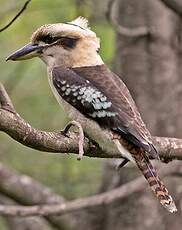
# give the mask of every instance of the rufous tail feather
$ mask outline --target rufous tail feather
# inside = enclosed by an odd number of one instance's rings
[[[138,167],[141,171],[148,182],[152,190],[156,196],[159,200],[159,201],[168,211],[172,213],[177,211],[177,209],[174,202],[172,198],[169,194],[164,184],[159,177],[155,169],[152,165],[148,158],[148,156],[141,150],[140,154],[138,154],[134,156],[136,163]]]

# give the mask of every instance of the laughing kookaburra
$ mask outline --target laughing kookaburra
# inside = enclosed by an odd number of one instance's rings
[[[127,88],[120,78],[108,69],[102,60],[99,54],[100,43],[99,39],[93,31],[88,27],[88,23],[85,18],[79,17],[73,21],[66,23],[62,23],[43,25],[34,32],[31,38],[31,42],[8,57],[7,60],[22,60],[37,57],[41,58],[47,66],[49,82],[52,90],[58,101],[64,108],[71,119],[77,121],[82,127],[86,135],[97,142],[102,149],[111,153],[119,152],[121,156],[135,163],[143,174],[150,186],[162,205],[170,212],[174,212],[177,210],[172,199],[163,183],[158,176],[156,171],[150,162],[148,158],[158,158],[158,153],[152,142],[151,137]]]

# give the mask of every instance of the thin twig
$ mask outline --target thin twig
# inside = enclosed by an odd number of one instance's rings
[[[31,1],[32,0],[28,0],[28,2],[27,0],[21,9],[13,18],[9,23],[2,28],[1,27],[0,32],[2,32],[8,28],[8,27],[12,25],[15,20],[25,11],[28,5]]]
[[[23,206],[17,206],[11,205],[13,206],[0,205],[0,215],[21,216],[35,216],[33,215],[40,216],[62,215],[66,213],[74,212],[79,210],[98,206],[103,205],[107,205],[117,200],[120,200],[136,192],[142,191],[146,187],[146,183],[143,177],[140,177],[119,187],[110,191],[106,192],[96,195],[85,198],[79,199],[72,201],[59,204],[51,205],[53,204],[45,205]],[[180,164],[179,163],[178,168],[178,169],[172,165],[171,167],[166,168],[161,171],[162,176],[165,176],[175,172],[176,171],[180,168]]]
[[[16,112],[10,98],[5,89],[2,83],[0,83],[0,105],[1,109],[7,110],[11,112],[16,113]]]
[[[8,225],[8,229],[18,230],[20,229],[35,230],[35,229],[35,225],[37,227],[36,229],[49,230],[51,230],[52,229],[49,223],[45,218],[37,217],[33,217],[21,218],[17,217],[13,218],[8,216],[6,216],[6,221]],[[0,193],[0,204],[3,205],[18,205],[18,203],[13,200],[13,199],[8,196],[4,195],[5,194]]]
[[[18,172],[8,167],[1,163],[0,164],[0,193],[5,195],[9,197],[20,204],[23,205],[29,206],[29,205],[54,204],[58,204],[65,203],[65,198],[60,195],[59,195],[54,192],[48,187],[42,184],[38,181],[27,175]],[[56,229],[65,229],[65,225],[68,229],[74,229],[73,224],[74,222],[75,224],[75,217],[73,216],[65,217],[67,216],[61,217],[49,216],[45,219]],[[40,228],[35,228],[38,229]]]

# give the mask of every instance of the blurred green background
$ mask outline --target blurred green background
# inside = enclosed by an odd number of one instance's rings
[[[60,130],[63,128],[67,121],[64,113],[56,101],[49,87],[47,79],[46,66],[38,59],[33,59],[28,61],[18,62],[5,62],[5,58],[12,52],[28,42],[33,31],[42,24],[69,21],[80,15],[89,18],[92,29],[96,31],[101,40],[101,54],[105,62],[111,66],[114,53],[114,45],[115,41],[114,32],[111,26],[105,20],[98,20],[94,15],[93,5],[92,1],[84,1],[80,7],[77,0],[56,0],[52,1],[48,0],[32,0],[27,9],[13,25],[0,34],[0,58],[1,80],[4,84],[19,114],[34,127],[47,131]],[[75,156],[58,154],[50,154],[39,152],[23,146],[13,140],[3,133],[0,133],[0,158],[3,163],[21,172],[29,175],[49,186],[56,192],[64,196],[68,199],[85,196],[97,192],[101,182],[103,165],[104,160],[84,158],[81,162],[77,161]],[[13,0],[0,0],[1,5],[0,14],[0,28],[7,24],[23,5],[25,1],[21,0],[17,1]]]

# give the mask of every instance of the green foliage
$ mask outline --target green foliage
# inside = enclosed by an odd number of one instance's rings
[[[47,82],[47,76],[46,69],[43,63],[37,59],[21,62],[11,62],[5,63],[5,57],[9,54],[29,41],[30,36],[33,31],[42,24],[73,20],[78,14],[77,8],[74,0],[56,0],[52,1],[48,0],[33,0],[28,8],[15,23],[0,35],[0,58],[1,80],[5,85],[10,95],[17,110],[25,120],[29,122],[32,126],[45,130],[61,130],[65,124],[67,119],[63,111],[57,103],[52,94]],[[101,160],[84,158],[81,162],[76,161],[76,156],[63,156],[60,154],[49,154],[36,151],[23,146],[17,143],[4,134],[0,134],[0,153],[1,161],[10,166],[22,172],[30,175],[51,187],[57,192],[68,198],[84,196],[96,192],[100,184],[102,165],[103,161]],[[104,60],[109,64],[112,60],[114,47],[114,33],[111,27],[106,23],[102,23],[96,22],[92,27],[101,38],[101,53]],[[1,18],[0,25],[2,27],[16,14],[25,1],[0,0],[1,4],[5,9]],[[90,16],[92,12],[88,7],[82,7],[81,9],[85,16]]]

